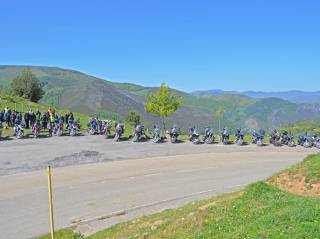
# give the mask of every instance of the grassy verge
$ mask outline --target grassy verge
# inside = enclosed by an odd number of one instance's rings
[[[307,157],[302,163],[296,165],[291,168],[276,175],[266,182],[260,182],[250,185],[243,191],[212,198],[207,200],[197,201],[180,208],[167,210],[163,212],[148,216],[142,217],[132,221],[115,225],[86,238],[89,239],[148,238],[152,239],[161,238],[173,238],[180,239],[194,238],[198,239],[211,238],[299,238],[319,238],[320,232],[320,197],[309,197],[297,195],[280,189],[276,186],[269,183],[278,178],[280,174],[285,172],[292,175],[301,174],[309,181],[320,180],[320,154]],[[81,238],[79,235],[70,234],[70,229],[59,231],[65,233],[62,239]],[[39,239],[49,238],[47,237],[41,237]]]

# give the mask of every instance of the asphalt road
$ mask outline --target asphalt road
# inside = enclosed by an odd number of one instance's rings
[[[49,231],[48,198],[45,166],[49,164],[53,165],[54,206],[56,227],[61,228],[70,226],[85,234],[90,234],[113,224],[131,219],[143,215],[182,205],[190,201],[241,189],[247,184],[267,178],[274,173],[291,165],[303,159],[307,154],[319,151],[315,149],[262,147],[250,146],[239,147],[235,145],[226,146],[218,145],[194,145],[187,143],[172,145],[168,143],[156,145],[148,142],[135,144],[128,142],[115,143],[109,140],[104,140],[98,136],[85,136],[74,138],[66,137],[46,139],[33,139],[5,141],[0,143],[0,201],[0,238],[31,238]]]

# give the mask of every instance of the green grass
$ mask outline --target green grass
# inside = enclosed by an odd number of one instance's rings
[[[77,238],[77,235],[70,229],[62,229],[64,230],[57,231],[55,234],[55,238],[58,239],[77,239],[80,238],[78,239],[82,238],[80,237]],[[44,235],[46,236],[41,236],[34,239],[51,239],[51,236],[49,235]]]
[[[207,200],[197,201],[180,208],[167,210],[163,212],[148,216],[146,216],[127,222],[118,224],[88,237],[86,239],[150,238],[148,239],[165,238],[185,239],[192,238],[198,239],[213,238],[258,238],[287,238],[293,239],[308,238],[312,239],[316,238],[320,238],[320,198],[300,196],[283,191],[272,185],[263,182],[260,182],[247,186],[243,191],[211,198]],[[320,179],[320,154],[308,156],[302,163],[300,163],[287,170],[293,173],[298,171],[310,179]],[[60,237],[66,239],[77,238],[71,234],[66,237]],[[60,232],[70,233],[71,232],[67,229]],[[39,237],[42,239],[47,237]]]
[[[305,176],[307,181],[316,180],[316,181],[320,181],[320,155],[318,154],[314,155],[311,155],[306,158],[305,159],[302,163],[299,163],[289,169],[288,170],[289,174],[301,174]]]

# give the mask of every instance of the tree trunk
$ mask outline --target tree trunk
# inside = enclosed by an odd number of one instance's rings
[[[166,130],[165,119],[166,118],[162,117],[163,129],[164,134],[163,132],[164,136],[166,134]]]

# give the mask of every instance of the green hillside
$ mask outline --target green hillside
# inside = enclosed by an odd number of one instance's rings
[[[304,121],[290,124],[280,129],[283,130],[290,131],[297,135],[306,133],[306,132],[311,135],[314,134],[320,135],[320,119],[313,119],[315,120]]]
[[[117,120],[123,120],[129,111],[136,111],[140,113],[144,122],[148,125],[155,123],[161,123],[158,119],[144,112],[144,95],[149,92],[157,90],[157,87],[146,87],[134,84],[124,83],[116,83],[97,78],[77,71],[63,69],[55,67],[29,66],[0,66],[0,90],[8,90],[10,86],[10,82],[26,67],[30,68],[44,86],[45,94],[41,102],[47,104],[52,105],[58,108],[67,108],[87,115],[98,114],[105,117]],[[287,101],[274,98],[255,100],[246,96],[231,94],[226,94],[219,96],[196,96],[180,91],[176,91],[178,95],[184,96],[184,105],[168,119],[167,125],[176,124],[185,129],[194,125],[200,128],[208,126],[217,128],[218,124],[215,118],[215,112],[217,108],[222,107],[224,111],[221,125],[233,129],[237,127],[242,127],[250,130],[258,128],[264,128],[266,129],[281,126],[298,121],[313,119],[320,116],[320,107],[316,105],[298,105]]]

